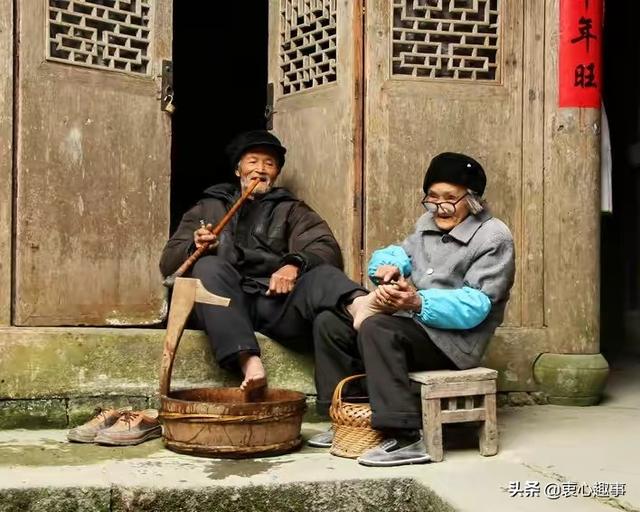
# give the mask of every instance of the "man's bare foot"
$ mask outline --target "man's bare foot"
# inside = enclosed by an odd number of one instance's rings
[[[240,357],[240,365],[244,375],[244,379],[240,386],[240,390],[247,392],[260,388],[264,388],[267,384],[266,377],[266,372],[259,356],[243,354]]]
[[[347,308],[347,310],[352,316],[354,320],[353,325],[354,329],[359,330],[360,326],[364,320],[377,313],[385,313],[390,314],[395,312],[396,310],[379,302],[375,293],[376,292],[370,292],[369,294],[357,297]]]

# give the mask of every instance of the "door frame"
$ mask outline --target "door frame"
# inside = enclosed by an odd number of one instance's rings
[[[0,327],[11,325],[13,242],[12,237],[13,213],[13,150],[14,128],[13,122],[14,116],[14,9],[13,0],[0,0],[0,142],[0,208]]]

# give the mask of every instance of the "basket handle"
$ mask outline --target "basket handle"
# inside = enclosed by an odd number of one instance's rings
[[[226,307],[230,304],[230,299],[215,295],[206,290],[200,279],[192,278],[176,278],[174,287],[164,343],[160,374],[160,395],[167,396],[170,392],[171,376],[176,352],[188,318],[196,302]]]
[[[342,403],[342,390],[345,384],[352,381],[357,379],[366,377],[366,374],[357,374],[345,378],[338,383],[334,391],[332,399],[332,403],[336,403],[339,407]]]

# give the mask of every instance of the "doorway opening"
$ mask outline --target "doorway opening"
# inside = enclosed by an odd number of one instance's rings
[[[610,128],[612,167],[612,190],[613,212],[602,214],[601,245],[601,350],[610,361],[631,355],[640,356],[640,219],[638,215],[640,204],[640,46],[636,34],[635,22],[640,15],[640,6],[636,0],[620,0],[606,3],[603,49],[604,65],[604,82],[603,97]]]
[[[268,64],[268,0],[247,2],[198,2],[196,10],[191,2],[174,2],[174,35],[173,39],[174,83],[176,111],[173,116],[172,143],[171,212],[171,232],[175,231],[183,214],[201,198],[203,190],[212,184],[233,181],[235,177],[225,154],[225,147],[234,136],[246,130],[264,129]]]

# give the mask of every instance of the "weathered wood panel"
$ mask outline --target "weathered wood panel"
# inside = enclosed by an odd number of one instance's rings
[[[362,125],[361,58],[362,52],[361,1],[338,0],[336,15],[337,49],[336,65],[337,79],[329,83],[311,86],[289,94],[284,94],[280,81],[280,58],[281,25],[280,0],[270,0],[269,81],[274,84],[275,96],[274,132],[288,148],[287,162],[279,183],[289,188],[318,212],[330,225],[343,250],[347,274],[356,280],[360,280],[361,206],[361,163]],[[305,2],[294,2],[300,6]],[[334,2],[326,2],[327,6]]]
[[[523,162],[522,196],[524,205],[522,211],[522,245],[516,257],[520,260],[519,272],[517,276],[522,291],[521,310],[522,326],[537,327],[544,325],[544,274],[541,267],[543,262],[544,244],[543,214],[544,206],[543,170],[544,166],[544,143],[545,55],[545,47],[543,43],[545,35],[545,1],[524,2],[524,5],[523,106],[523,143],[522,148]]]
[[[517,254],[517,279],[507,311],[505,325],[519,326],[526,322],[541,325],[542,293],[542,251],[530,249],[539,242],[540,232],[527,230],[531,223],[540,221],[542,195],[525,196],[524,183],[535,190],[540,182],[543,170],[534,157],[524,158],[523,112],[525,37],[534,38],[536,34],[524,31],[525,9],[522,0],[501,2],[499,72],[495,81],[439,79],[392,75],[391,25],[398,20],[392,16],[392,2],[376,0],[367,7],[365,72],[367,86],[365,137],[366,141],[365,174],[365,256],[379,247],[399,241],[412,231],[415,221],[423,212],[421,205],[423,175],[431,158],[442,151],[456,151],[470,154],[483,163],[488,175],[487,197],[495,215],[507,223],[514,235]],[[527,145],[537,142],[537,146],[528,150],[533,156],[542,153],[541,134],[534,141],[526,140]],[[527,129],[526,136],[531,137],[533,131],[542,129],[539,123]],[[541,51],[532,42],[528,53]],[[539,115],[540,107],[527,115]],[[528,264],[523,266],[524,247]],[[522,315],[524,303],[529,313]]]
[[[560,353],[599,353],[599,325],[600,167],[600,109],[558,109],[558,51],[559,9],[558,0],[547,0],[546,18],[545,87],[545,163],[544,186],[545,195],[544,210],[544,279],[545,323],[551,328],[554,345],[550,351]]]
[[[161,59],[169,59],[171,55],[172,8],[170,0],[155,1],[151,15],[151,76],[141,76],[45,61],[47,2],[30,3],[28,8],[20,2],[19,31],[23,43],[19,50],[19,127],[17,153],[17,197],[15,323],[19,325],[123,325],[156,323],[163,314],[164,295],[157,265],[160,252],[168,234],[170,165],[170,118],[160,110],[159,77]]]
[[[13,118],[13,0],[0,0],[0,326],[8,326],[11,321],[11,276],[12,244],[12,172]]]

